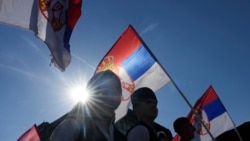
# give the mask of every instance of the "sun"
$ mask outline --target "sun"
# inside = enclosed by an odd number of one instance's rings
[[[70,94],[74,102],[75,101],[77,103],[79,102],[86,103],[86,101],[88,101],[89,96],[88,91],[84,88],[86,87],[80,86],[75,86],[70,89]]]

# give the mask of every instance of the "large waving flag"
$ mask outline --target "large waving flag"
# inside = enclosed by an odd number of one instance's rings
[[[203,95],[198,99],[193,108],[197,113],[200,117],[201,118],[197,118],[193,112],[191,110],[187,117],[189,118],[191,123],[193,124],[196,129],[195,138],[191,141],[212,141],[212,138],[204,127],[201,122],[201,120],[214,138],[215,138],[224,132],[230,129],[234,128],[234,124],[226,110],[224,106],[220,100],[212,86],[209,86],[209,87]],[[180,138],[177,134],[174,138],[174,141],[178,141]]]
[[[81,14],[81,0],[0,0],[0,22],[5,24],[12,25],[25,29],[33,31],[38,38],[45,42],[51,52],[51,56],[52,58],[51,62],[57,67],[61,70],[64,71],[71,61],[69,40],[74,27]]]
[[[116,121],[123,117],[127,112],[130,101],[130,97],[133,91],[141,87],[148,87],[155,91],[156,91],[162,87],[167,83],[170,82],[170,79],[155,57],[131,25],[129,26],[120,37],[113,46],[104,57],[99,64],[96,70],[96,73],[105,70],[109,69],[113,71],[120,77],[122,85],[123,90],[123,94],[122,101],[120,105],[116,111]]]
[[[34,125],[29,129],[20,137],[18,137],[20,138],[16,140],[19,141],[40,141],[40,137],[38,132],[36,124]]]

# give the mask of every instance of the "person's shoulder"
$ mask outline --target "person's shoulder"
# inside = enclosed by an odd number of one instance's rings
[[[130,141],[146,140],[149,140],[149,132],[146,126],[140,124],[138,125],[137,125],[130,129],[127,134],[127,140]]]
[[[164,133],[167,137],[167,139],[168,137],[171,141],[173,138],[171,131],[167,128],[157,123],[154,123],[154,127],[156,130],[157,134],[161,135],[161,133]]]
[[[70,119],[66,119],[59,124],[58,127],[64,127],[62,128],[68,127],[66,128],[73,129],[71,128],[75,129],[73,128],[79,128],[80,130],[80,127],[78,121],[76,119],[68,118]]]
[[[80,131],[80,127],[78,123],[75,119],[66,119],[60,123],[54,130],[52,133],[51,138],[50,136],[50,141],[62,141],[71,140],[77,138],[78,138]]]
[[[144,134],[148,134],[148,128],[145,126],[141,124],[137,124],[139,125],[136,125],[133,127],[128,131],[128,135],[131,134],[135,134],[139,133]]]
[[[135,126],[130,130],[147,130],[147,127],[146,126],[142,124],[139,124]]]

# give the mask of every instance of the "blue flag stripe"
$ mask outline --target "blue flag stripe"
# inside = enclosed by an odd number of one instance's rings
[[[143,74],[153,65],[155,61],[144,47],[142,44],[138,49],[134,51],[131,55],[122,62],[122,65],[127,72],[134,81],[140,77]]]
[[[209,122],[210,121],[217,117],[225,112],[226,112],[226,111],[225,107],[224,107],[219,99],[218,99],[214,100],[214,101],[210,103],[205,106],[204,105],[204,109],[208,117]]]

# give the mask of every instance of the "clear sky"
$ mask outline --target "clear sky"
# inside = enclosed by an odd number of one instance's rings
[[[0,87],[1,91],[0,106],[0,134],[1,140],[8,141],[14,141],[23,133],[35,123],[38,125],[45,121],[52,122],[66,113],[77,103],[72,100],[69,90],[76,85],[83,85],[92,75],[96,66],[102,58],[129,24],[132,24],[144,41],[190,102],[192,105],[201,96],[210,85],[212,85],[229,113],[231,117],[237,126],[245,122],[250,120],[250,94],[249,90],[250,86],[250,2],[246,0],[225,0],[193,1],[181,0],[177,1],[163,0],[129,0],[123,1],[111,0],[107,1],[99,0],[83,0],[82,15],[73,32],[70,40],[72,60],[65,72],[62,72],[53,66],[49,67],[50,59],[50,54],[49,50],[45,44],[34,36],[32,32],[1,24],[0,27],[0,41],[1,45],[0,52]],[[174,135],[172,124],[175,119],[180,116],[186,116],[190,109],[187,104],[171,83],[161,89],[157,92],[159,113],[156,122],[170,129]]]

